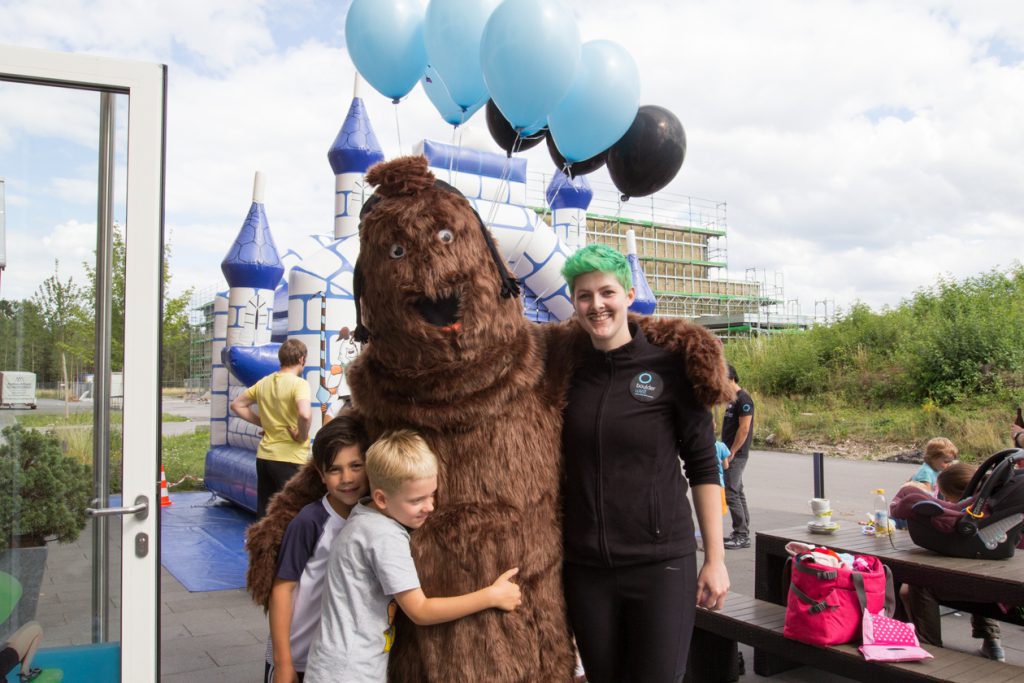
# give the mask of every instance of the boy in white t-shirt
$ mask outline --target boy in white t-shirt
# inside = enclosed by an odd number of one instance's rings
[[[331,545],[359,500],[369,492],[364,455],[369,442],[361,422],[348,413],[334,419],[317,434],[312,447],[312,462],[327,489],[325,496],[303,507],[287,526],[278,554],[277,567],[269,601],[270,638],[266,650],[265,683],[293,683],[303,680],[309,646],[319,626],[322,610],[322,595]]]
[[[437,483],[437,460],[423,439],[413,431],[401,430],[384,435],[368,449],[366,465],[372,496],[359,502],[331,548],[320,628],[309,651],[305,682],[369,683],[386,681],[388,657],[394,637],[394,603],[416,624],[427,625],[448,622],[492,607],[510,612],[520,604],[520,588],[509,580],[519,571],[516,567],[505,572],[492,585],[469,594],[445,598],[427,598],[422,591],[410,550],[410,532],[422,526],[432,511]]]

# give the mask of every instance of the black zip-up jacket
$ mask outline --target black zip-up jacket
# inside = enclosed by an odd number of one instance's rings
[[[678,358],[649,343],[641,331],[631,324],[632,341],[608,353],[591,348],[573,376],[563,426],[564,479],[563,484],[565,561],[592,566],[615,567],[660,561],[693,553],[696,549],[691,509],[686,494],[688,486],[680,471],[681,456],[690,485],[719,484],[712,415],[697,401]]]

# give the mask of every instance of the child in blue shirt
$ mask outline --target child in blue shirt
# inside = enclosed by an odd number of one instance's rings
[[[937,481],[938,475],[956,461],[959,452],[957,448],[948,438],[938,437],[927,441],[924,452],[924,462],[911,478],[911,481],[925,483],[933,494],[938,492]]]

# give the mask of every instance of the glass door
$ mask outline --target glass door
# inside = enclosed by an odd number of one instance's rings
[[[25,673],[37,681],[156,681],[159,674],[159,372],[165,70],[164,66],[0,46],[0,681],[16,681]]]

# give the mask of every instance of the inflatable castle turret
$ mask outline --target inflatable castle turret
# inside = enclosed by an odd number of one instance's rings
[[[220,267],[229,286],[227,293],[218,294],[214,303],[213,365],[211,379],[211,448],[207,455],[205,480],[207,487],[255,511],[256,487],[254,454],[259,442],[257,427],[230,413],[229,404],[250,385],[266,374],[277,370],[276,345],[271,345],[275,291],[285,271],[271,233],[263,202],[264,180],[262,173],[257,172],[254,181],[253,201],[246,219]]]
[[[227,331],[226,345],[256,346],[271,342],[274,292],[284,273],[266,216],[263,201],[264,183],[263,174],[257,171],[254,182],[253,201],[249,212],[235,241],[221,265],[222,272],[229,285]]]
[[[545,192],[546,199],[552,210],[552,225],[556,235],[560,238],[570,253],[586,245],[586,214],[593,197],[593,191],[585,175],[580,175],[570,179],[564,172],[558,171],[553,176]]]
[[[626,231],[627,251],[627,259],[630,267],[635,293],[635,299],[628,309],[632,312],[642,315],[650,315],[654,313],[656,306],[656,298],[650,287],[639,261],[637,250],[635,231],[630,229]]]
[[[359,212],[365,198],[366,191],[363,179],[365,172],[374,164],[384,160],[384,154],[378,142],[366,112],[365,104],[359,94],[360,79],[357,74],[354,89],[353,99],[344,122],[328,153],[328,160],[336,178],[334,234],[335,238],[341,238],[358,233]]]
[[[307,363],[302,372],[311,388],[314,438],[325,414],[332,414],[347,402],[349,392],[344,375],[361,348],[352,337],[355,326],[353,275],[359,249],[359,212],[371,189],[365,186],[365,172],[384,157],[357,89],[346,117],[327,155],[335,180],[334,220],[331,232],[298,238],[279,258],[262,204],[262,177],[258,174],[253,203],[240,233],[221,266],[229,288],[215,297],[211,413],[211,446],[206,459],[205,485],[214,493],[254,512],[256,507],[256,450],[259,439],[256,428],[230,413],[229,404],[240,392],[277,368],[277,350],[284,339],[299,339],[307,346]],[[566,320],[574,313],[561,269],[568,255],[586,243],[586,211],[594,194],[585,178],[570,179],[557,172],[546,194],[555,227],[549,226],[526,202],[526,160],[504,154],[425,140],[414,151],[425,156],[434,174],[460,190],[488,226],[507,265],[523,287],[525,316],[536,321]]]

